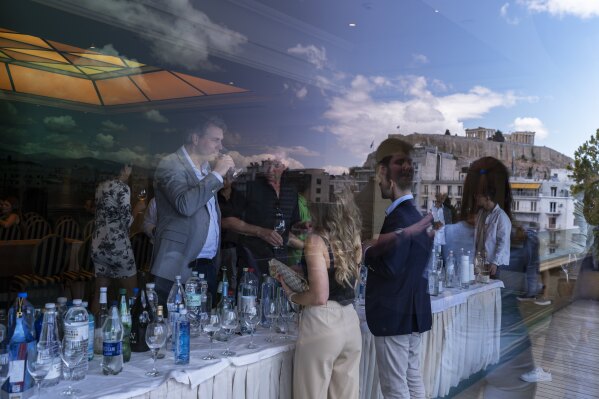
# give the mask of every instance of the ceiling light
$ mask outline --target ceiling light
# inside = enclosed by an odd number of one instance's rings
[[[355,27],[358,25],[356,23],[352,22],[351,21],[348,25],[350,26],[348,27]]]

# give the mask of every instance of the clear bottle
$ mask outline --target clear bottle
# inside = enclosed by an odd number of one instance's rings
[[[460,254],[459,263],[459,274],[460,278],[461,288],[465,289],[469,288],[470,284],[470,266],[469,251],[467,255],[462,247]]]
[[[276,292],[274,280],[272,277],[263,274],[261,289],[261,299],[260,304],[262,308],[261,316],[262,318],[261,325],[266,328],[270,328],[271,320],[265,315],[269,312],[265,311],[270,307],[272,302],[275,301],[276,303]]]
[[[212,300],[207,281],[204,274],[199,274],[200,285],[201,305],[201,313],[205,313],[210,314],[212,307]]]
[[[57,314],[57,322],[59,335],[59,339],[62,341],[64,334],[64,317],[68,309],[67,308],[67,298],[65,297],[58,297],[57,300],[57,306],[56,310]]]
[[[26,368],[27,354],[28,350],[32,350],[36,344],[31,331],[31,323],[28,319],[26,303],[26,296],[20,293],[16,300],[14,305],[9,309],[9,323],[12,318],[12,333],[8,345],[8,366],[10,378],[2,385],[3,397],[12,397],[19,393],[26,397],[29,393],[28,390],[33,387],[33,380],[28,372]],[[4,395],[5,391],[12,395]],[[31,318],[33,318],[33,312],[31,312]]]
[[[155,290],[155,283],[146,283],[146,297],[148,309],[150,313],[150,317],[152,321],[156,319],[159,300],[158,296]]]
[[[132,309],[133,307],[140,290],[140,289],[136,287],[134,288],[133,289],[133,297],[132,295],[129,299],[129,309]]]
[[[454,288],[456,287],[455,276],[455,262],[454,258],[453,251],[450,251],[449,254],[446,264],[446,275],[445,286],[448,288]]]
[[[103,325],[109,314],[108,312],[107,297],[107,287],[100,287],[99,305],[99,309],[95,317],[94,347],[94,353],[98,355],[102,355],[103,351],[103,346],[102,341],[103,337],[102,330]]]
[[[95,318],[92,313],[88,311],[88,323],[89,329],[88,342],[87,353],[88,357],[88,361],[93,360],[94,354],[94,346],[95,324]],[[87,310],[88,308],[88,304],[87,300],[82,302],[83,307]]]
[[[174,352],[174,339],[175,323],[178,316],[178,312],[181,304],[185,308],[185,292],[183,286],[181,282],[181,277],[182,276],[178,275],[175,277],[175,281],[169,293],[167,304],[169,327],[170,340],[171,346]]]
[[[8,373],[8,352],[7,350],[9,338],[8,334],[8,330],[6,312],[4,309],[0,309],[0,380],[6,377]]]
[[[445,290],[446,271],[445,270],[443,257],[439,254],[437,254],[436,269],[438,276],[438,290],[439,294],[442,294]]]
[[[471,251],[467,251],[467,255],[469,259],[469,275],[470,285],[474,284],[476,281],[475,272],[475,268],[474,264],[475,260],[473,258]]]
[[[88,313],[82,305],[81,299],[73,299],[73,305],[66,313],[64,317],[64,339],[77,342],[83,348],[87,351],[89,335],[89,320]],[[63,369],[66,379],[79,380],[83,379],[87,373],[88,369],[88,357],[85,355],[81,362],[73,369],[71,378],[67,378],[69,372],[67,368]]]
[[[39,339],[37,344],[38,354],[47,354],[47,360],[52,363],[51,369],[41,383],[41,386],[48,387],[58,384],[62,376],[62,361],[60,355],[60,342],[58,339],[58,331],[56,307],[54,303],[47,303],[45,306],[45,311],[43,315],[42,327],[40,331]]]
[[[238,308],[241,309],[242,307],[242,293],[244,286],[247,282],[249,277],[249,268],[245,267],[242,270],[242,274],[237,287],[237,296],[236,303]]]
[[[121,373],[123,366],[122,344],[123,336],[123,329],[116,301],[114,301],[110,310],[109,316],[104,323],[102,327],[103,345],[103,355],[101,364],[103,375],[115,375]]]
[[[148,326],[151,320],[151,318],[144,290],[143,289],[138,292],[137,297],[131,311],[132,324],[130,338],[131,350],[134,352],[147,352],[149,349],[145,341],[145,337]]]
[[[188,311],[184,308],[179,310],[178,317],[176,321],[175,334],[175,364],[182,365],[189,364],[190,356],[190,323],[188,319]]]
[[[217,306],[221,301],[223,297],[224,296],[228,296],[229,286],[228,280],[227,277],[227,270],[226,266],[222,266],[221,269],[222,279],[219,283],[217,290]]]
[[[127,291],[124,287],[119,290],[120,298],[120,315],[121,321],[123,328],[123,334],[122,353],[124,362],[128,362],[131,357],[131,350],[130,337],[132,325],[131,313],[130,313],[128,304]]]
[[[186,309],[190,325],[190,334],[194,336],[199,336],[201,332],[200,321],[200,317],[202,301],[201,292],[200,279],[197,271],[192,271],[192,275],[188,279],[185,284]]]
[[[438,279],[439,275],[436,269],[436,253],[433,247],[429,261],[428,268],[428,286],[427,290],[430,295],[435,296],[439,295],[439,284]]]
[[[35,309],[35,313],[34,320],[35,318],[34,325],[34,338],[38,341],[40,336],[43,320],[43,310],[41,309]]]

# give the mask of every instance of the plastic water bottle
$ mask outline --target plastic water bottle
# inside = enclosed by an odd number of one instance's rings
[[[34,332],[35,313],[35,309],[27,299],[28,296],[26,292],[22,292],[18,293],[17,297],[13,305],[9,308],[8,319],[8,336],[12,337],[14,330],[16,326],[17,314],[20,310],[22,319],[27,325],[28,330],[35,339]]]
[[[179,275],[175,277],[175,281],[169,293],[167,301],[168,316],[169,326],[169,332],[171,336],[170,340],[172,345],[174,345],[174,339],[175,323],[178,316],[178,312],[181,304],[185,308],[185,292],[181,283],[181,276]],[[170,347],[174,350],[174,346]]]
[[[45,311],[43,315],[43,319],[38,342],[37,344],[38,354],[47,354],[47,361],[52,363],[51,369],[41,383],[41,386],[48,387],[58,384],[62,375],[62,361],[60,355],[60,342],[58,339],[58,331],[56,307],[54,303],[47,303],[45,306]]]
[[[199,336],[201,332],[200,322],[201,304],[202,304],[200,280],[197,271],[192,271],[192,275],[188,279],[185,284],[185,291],[187,314],[190,324],[190,333],[194,336]]]
[[[88,311],[88,324],[89,328],[88,345],[87,349],[88,361],[93,360],[94,354],[94,345],[95,323],[95,318],[92,313]],[[88,307],[88,302],[84,301],[82,303],[83,306],[87,311]]]
[[[35,309],[34,326],[34,338],[37,340],[35,341],[39,340],[40,335],[43,321],[43,313],[42,309]]]
[[[187,309],[183,308],[179,310],[176,322],[175,334],[175,363],[180,365],[189,364],[190,356],[190,323],[188,319],[188,314]]]
[[[201,300],[201,312],[204,313],[210,314],[212,306],[212,300],[207,281],[204,274],[199,274],[199,280]]]
[[[156,320],[158,303],[159,303],[158,296],[155,290],[155,283],[146,283],[146,297],[147,303],[152,321]]]
[[[64,334],[64,317],[67,311],[67,298],[65,297],[58,297],[57,300],[57,309],[56,307],[57,315],[57,321],[59,336],[59,340],[62,341]]]
[[[87,311],[82,305],[82,299],[73,299],[73,305],[67,312],[64,317],[64,339],[71,341],[79,342],[79,345],[87,351],[89,335],[89,319]],[[84,378],[88,370],[88,357],[84,356],[82,360],[72,371],[71,380],[80,380]],[[63,372],[68,380],[68,368],[64,368]]]
[[[28,391],[33,385],[33,380],[28,372],[26,368],[27,352],[34,349],[35,341],[31,331],[32,324],[28,318],[33,318],[33,312],[29,317],[27,308],[26,293],[20,293],[14,304],[9,310],[9,323],[12,317],[12,334],[8,346],[8,362],[9,377],[2,386],[2,397],[26,397],[30,395]]]
[[[120,294],[120,316],[123,329],[122,349],[123,359],[124,362],[128,362],[131,357],[131,353],[130,336],[132,325],[131,313],[130,313],[128,305],[127,291],[125,288],[121,288],[119,292]]]
[[[123,366],[122,344],[123,336],[123,329],[116,301],[114,301],[109,313],[109,316],[104,323],[102,328],[103,342],[103,356],[101,365],[103,374],[106,375],[115,375],[121,373]]]
[[[140,290],[136,287],[134,288],[133,289],[133,297],[132,295],[129,299],[129,309],[132,309],[133,307]]]
[[[100,287],[99,309],[95,317],[94,347],[94,353],[98,355],[102,355],[103,351],[102,336],[102,328],[105,321],[108,317],[107,292],[107,287]]]
[[[266,328],[270,328],[271,320],[265,315],[267,314],[266,310],[270,307],[272,302],[276,301],[276,292],[275,288],[274,279],[264,274],[261,289],[261,294],[262,318],[261,325]]]

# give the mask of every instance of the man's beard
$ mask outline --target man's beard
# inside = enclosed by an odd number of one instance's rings
[[[405,191],[411,189],[413,181],[414,174],[413,169],[412,171],[404,173],[400,173],[398,176],[397,181],[398,188],[403,191]]]

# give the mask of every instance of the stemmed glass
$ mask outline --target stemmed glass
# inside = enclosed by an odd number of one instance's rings
[[[229,337],[227,341],[227,346],[226,350],[222,352],[222,356],[234,356],[236,353],[230,350],[230,343],[232,335],[234,331],[237,327],[239,323],[237,313],[232,309],[228,309],[223,311],[222,318],[222,327],[226,332]]]
[[[276,232],[282,237],[285,231],[286,226],[284,216],[282,212],[278,207],[275,212],[274,232],[275,231]],[[278,250],[283,248],[283,246],[273,246],[273,249]]]
[[[280,302],[280,317],[278,318],[282,321],[278,324],[279,330],[283,334],[281,338],[285,339],[289,339],[290,337],[289,335],[291,331],[290,326],[292,324],[295,314],[292,305],[283,292],[279,298]]]
[[[158,356],[158,352],[165,343],[167,338],[168,332],[168,328],[166,324],[160,316],[157,320],[149,324],[146,330],[145,341],[147,345],[150,349],[152,353],[153,365],[152,370],[146,372],[145,375],[151,377],[155,377],[161,374],[156,368],[156,360]]]
[[[247,324],[250,330],[250,342],[247,347],[249,349],[256,349],[257,347],[253,342],[254,332],[261,319],[260,305],[254,301],[254,303],[246,306],[242,309],[242,319],[245,324]]]
[[[33,346],[33,348],[29,348],[27,355],[27,370],[34,380],[37,387],[36,390],[38,399],[40,398],[41,382],[48,374],[52,366],[52,358],[49,350],[38,350],[36,346]]]
[[[203,329],[207,334],[210,338],[210,346],[209,353],[205,356],[201,358],[204,360],[212,360],[218,358],[213,353],[213,348],[214,334],[219,331],[220,331],[221,327],[221,319],[217,313],[212,313],[208,321],[204,326]]]
[[[278,316],[278,309],[276,299],[272,298],[270,300],[265,302],[264,313],[265,317],[270,320],[269,331],[269,335],[266,339],[267,342],[274,342],[273,326],[275,323]]]
[[[60,352],[61,358],[64,364],[69,370],[69,375],[71,375],[70,381],[72,381],[73,370],[82,360],[85,353],[83,346],[81,344],[82,341],[75,341],[64,338],[62,341],[61,350]],[[70,382],[68,388],[63,391],[62,394],[64,396],[76,396],[81,390],[71,388],[72,382]]]
[[[145,188],[143,189],[141,189],[138,195],[138,199],[142,201],[145,201],[147,197],[147,192]]]
[[[566,281],[569,282],[569,267],[571,267],[571,268],[576,265],[577,259],[577,258],[576,254],[568,254],[568,263],[565,263],[560,265],[565,274],[566,277]]]

